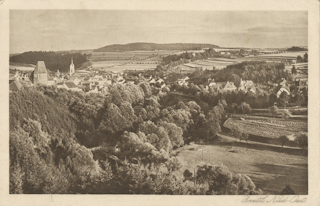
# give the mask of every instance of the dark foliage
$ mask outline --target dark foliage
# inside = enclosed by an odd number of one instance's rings
[[[24,63],[28,64],[32,64],[36,65],[38,61],[44,61],[47,68],[48,69],[55,72],[55,71],[59,70],[61,72],[68,72],[71,61],[71,57],[72,58],[76,68],[80,66],[83,63],[87,61],[86,57],[80,53],[66,54],[51,52],[33,51],[35,52],[29,51],[31,52],[26,52],[21,54],[10,57],[10,62]]]

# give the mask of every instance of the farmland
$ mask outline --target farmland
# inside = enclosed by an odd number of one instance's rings
[[[107,71],[112,71],[117,72],[127,70],[142,70],[155,69],[157,65],[161,62],[162,57],[176,52],[178,51],[169,51],[163,50],[165,51],[135,51],[113,52],[92,52],[90,57],[88,58],[92,63],[92,67],[97,69],[101,69]]]
[[[286,185],[289,184],[296,194],[308,194],[308,162],[306,156],[295,155],[291,155],[284,152],[278,152],[258,149],[251,145],[244,144],[240,145],[235,142],[230,141],[223,138],[222,142],[215,145],[208,145],[192,144],[183,148],[183,150],[178,153],[177,156],[182,162],[182,172],[186,169],[192,172],[196,169],[196,165],[202,164],[214,164],[227,166],[232,172],[246,174],[252,179],[256,186],[264,191],[264,194],[279,194]]]
[[[251,57],[228,58],[210,58],[206,60],[199,60],[189,63],[183,65],[182,68],[184,70],[191,70],[198,67],[202,67],[202,68],[211,70],[214,66],[217,69],[221,69],[229,65],[243,62],[244,61],[258,61],[275,62],[279,62],[287,60],[292,60],[296,59],[298,55],[302,56],[307,52],[292,52],[288,53],[268,54],[264,54]],[[289,69],[288,70],[292,68],[292,66],[289,66],[285,69]]]
[[[157,65],[161,63],[163,57],[169,55],[176,54],[180,54],[186,51],[172,50],[157,50],[153,51],[136,51],[102,52],[91,52],[91,54],[87,59],[92,62],[92,67],[96,69],[100,69],[108,71],[112,71],[117,72],[127,70],[144,70],[155,69]],[[219,57],[221,58],[212,58],[190,62],[179,66],[184,72],[193,72],[195,68],[201,67],[204,69],[212,70],[213,68],[218,69],[224,68],[229,65],[243,62],[244,61],[257,61],[276,62],[280,62],[285,60],[289,60],[296,59],[297,55],[303,56],[305,52],[291,52],[289,53],[270,54],[266,54],[250,57],[228,58]],[[292,66],[287,66],[285,69],[290,70]],[[187,52],[195,52],[191,50]]]
[[[282,135],[290,135],[294,134],[298,132],[307,132],[307,122],[298,120],[284,120],[276,118],[259,117],[251,116],[245,116],[245,119],[235,118],[231,118],[226,121],[225,124],[226,127],[231,128],[235,126],[235,125],[239,125],[241,131],[254,135],[270,138],[277,138]]]

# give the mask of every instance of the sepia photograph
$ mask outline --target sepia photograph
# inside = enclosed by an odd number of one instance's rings
[[[314,194],[315,177],[320,166],[318,149],[311,149],[319,146],[318,120],[319,112],[319,82],[319,55],[314,43],[315,35],[319,39],[319,31],[310,32],[313,24],[310,20],[311,10],[306,7],[299,9],[238,9],[226,10],[224,5],[217,9],[202,9],[198,7],[187,9],[164,9],[160,6],[155,9],[145,9],[131,4],[130,9],[121,9],[104,6],[98,8],[43,7],[29,9],[18,7],[7,10],[7,45],[8,53],[4,59],[5,91],[7,119],[7,152],[2,152],[8,164],[6,176],[9,197],[25,198],[23,194],[36,195],[51,201],[61,195],[65,198],[78,197],[116,198],[133,198],[138,196],[151,198],[191,198],[195,197],[238,198],[238,203],[293,203],[308,204],[320,202],[320,194]],[[158,203],[149,199],[149,205]]]
[[[10,15],[10,77],[9,82],[10,98],[10,193],[15,194],[163,194],[186,195],[221,195],[308,194],[308,25],[307,12],[285,11],[143,11],[19,10],[11,10]]]

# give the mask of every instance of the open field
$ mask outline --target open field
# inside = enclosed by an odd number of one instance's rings
[[[243,62],[244,61],[257,61],[276,62],[280,62],[286,60],[291,60],[295,59],[298,55],[302,56],[306,53],[304,52],[292,52],[288,53],[270,54],[258,55],[253,57],[249,57],[229,58],[210,58],[206,60],[199,60],[189,63],[183,65],[183,69],[188,70],[188,68],[192,68],[201,67],[205,69],[212,69],[214,65],[215,69],[221,69],[229,65]],[[285,68],[291,71],[292,66],[289,67]]]
[[[186,51],[161,50],[157,51],[139,51],[117,52],[92,52],[89,59],[92,63],[92,67],[109,71],[113,71],[136,70],[140,70],[155,69],[158,64],[162,61],[162,57],[172,54],[182,53]],[[229,65],[243,62],[244,61],[257,61],[276,62],[280,62],[284,60],[292,59],[296,59],[297,55],[303,56],[305,52],[289,52],[291,53],[270,54],[260,55],[252,57],[226,58],[211,58],[204,60],[199,60],[181,65],[178,66],[184,71],[187,72],[192,72],[195,68],[200,67],[204,69],[212,70],[214,66],[217,69],[222,69]],[[291,71],[292,66],[287,66],[286,69]]]
[[[108,60],[116,60],[120,59],[123,60],[127,59],[128,60],[132,59],[139,60],[143,60],[151,58],[157,58],[157,60],[161,60],[161,57],[171,54],[173,54],[177,52],[178,51],[170,50],[162,50],[158,51],[138,51],[118,52],[92,52],[90,58],[90,60],[94,61],[98,61],[103,59]]]
[[[283,135],[287,136],[288,135],[292,135],[298,132],[307,132],[307,128],[308,126],[307,121],[295,120],[285,120],[277,118],[273,118],[254,116],[244,116],[244,119],[236,118],[229,118],[224,124],[224,126],[230,129],[237,125],[239,126],[241,131],[249,134],[258,136],[262,137],[273,138],[277,138]]]
[[[244,146],[233,145],[233,142],[225,142],[229,144],[223,144],[218,143],[215,145],[206,145],[192,144],[183,148],[182,151],[178,152],[177,157],[183,162],[182,171],[187,169],[193,173],[197,166],[202,163],[224,165],[228,167],[231,172],[246,174],[251,178],[258,188],[262,189],[265,194],[279,194],[288,183],[296,194],[308,194],[308,163],[307,156],[291,155],[283,152],[279,152],[257,149],[249,145],[243,144]]]
[[[268,54],[258,55],[261,57],[295,57],[295,59],[298,55],[302,56],[306,53],[308,53],[308,51],[301,51],[297,52],[293,52],[283,53],[272,54]]]
[[[33,71],[35,67],[35,65],[28,64],[24,64],[20,63],[10,62],[9,69],[12,70],[17,69],[15,70],[26,71]]]
[[[141,51],[119,52],[92,52],[89,59],[92,63],[93,68],[101,69],[107,71],[112,71],[117,72],[127,70],[142,70],[155,69],[157,65],[162,61],[162,57],[171,54],[173,54],[177,51],[169,51],[163,50],[165,51]]]

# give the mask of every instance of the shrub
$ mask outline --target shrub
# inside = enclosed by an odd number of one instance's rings
[[[284,109],[282,113],[282,118],[285,119],[289,119],[291,116],[291,114],[289,110],[285,109]]]
[[[287,136],[281,136],[280,135],[279,140],[282,146],[283,147],[289,140]]]

